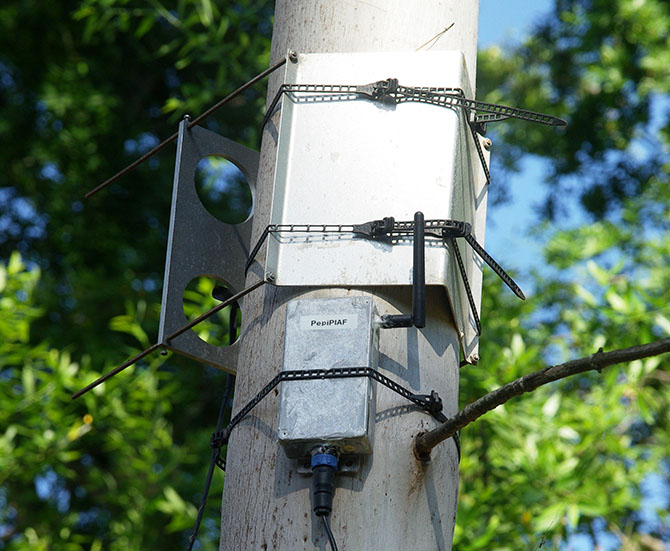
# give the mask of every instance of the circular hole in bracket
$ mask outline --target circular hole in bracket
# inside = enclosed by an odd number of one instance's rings
[[[193,279],[186,287],[183,297],[183,310],[188,321],[192,320],[218,305],[224,300],[233,295],[232,291],[222,282],[215,278],[207,276],[200,276]],[[192,329],[201,340],[215,346],[227,346],[234,343],[239,336],[239,328],[241,324],[241,310],[236,303],[219,311],[198,324]]]
[[[251,189],[246,178],[240,169],[232,162],[220,156],[208,156],[201,159],[197,164],[194,177],[196,190],[200,200],[210,214],[221,221],[228,224],[238,224],[248,219],[251,214],[253,206],[253,198]]]

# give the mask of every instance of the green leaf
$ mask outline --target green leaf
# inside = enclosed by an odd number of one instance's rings
[[[654,318],[654,323],[658,326],[663,330],[666,335],[670,335],[670,320],[665,316],[659,313],[657,313]]]
[[[146,15],[142,20],[136,30],[135,34],[139,39],[152,29],[155,23],[155,19],[153,15]]]
[[[569,526],[574,529],[578,526],[580,515],[580,511],[579,506],[575,504],[570,504],[567,509],[567,518]]]
[[[9,261],[7,268],[7,272],[10,277],[15,276],[21,272],[25,268],[19,252],[14,251],[10,256]]]
[[[22,374],[22,388],[25,396],[30,399],[34,395],[35,391],[35,378],[32,366],[29,364],[23,365]]]
[[[630,310],[627,303],[622,297],[612,290],[608,290],[605,295],[606,299],[613,309],[619,312],[626,313]]]
[[[561,398],[560,393],[555,393],[550,395],[542,408],[542,412],[545,417],[554,417],[560,406]]]

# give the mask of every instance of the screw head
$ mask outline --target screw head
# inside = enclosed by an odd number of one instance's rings
[[[289,50],[288,56],[289,60],[293,63],[297,63],[298,59],[298,55],[296,51],[292,50],[290,52]]]
[[[274,282],[276,280],[276,276],[273,272],[269,271],[265,273],[265,280],[270,283]]]
[[[483,144],[485,148],[485,149],[490,150],[490,149],[492,145],[492,140],[488,138],[486,138],[483,140]]]

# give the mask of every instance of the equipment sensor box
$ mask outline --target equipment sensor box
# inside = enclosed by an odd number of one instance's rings
[[[375,412],[375,395],[373,381],[366,376],[348,378],[328,378],[312,380],[291,380],[282,382],[278,427],[278,438],[289,458],[299,458],[308,455],[316,445],[334,445],[341,454],[371,454]],[[347,367],[376,368],[378,360],[378,332],[375,325],[376,315],[373,300],[367,297],[344,297],[346,298],[292,300],[287,306],[283,371],[343,368]]]

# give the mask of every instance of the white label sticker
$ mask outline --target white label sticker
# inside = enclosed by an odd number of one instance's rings
[[[346,329],[352,329],[356,327],[358,322],[358,316],[355,314],[347,314],[339,315],[335,314],[329,315],[318,315],[309,315],[301,316],[300,323],[301,330]]]

